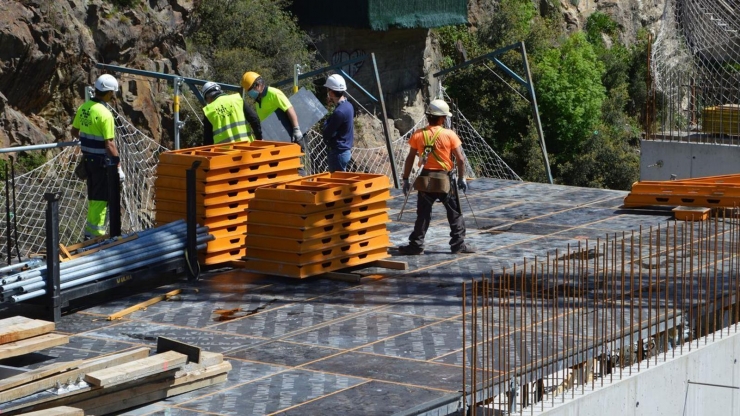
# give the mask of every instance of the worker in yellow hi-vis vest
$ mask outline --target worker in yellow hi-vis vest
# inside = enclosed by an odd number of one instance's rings
[[[207,104],[203,109],[205,115],[204,119],[203,145],[236,142],[251,142],[255,140],[262,140],[262,133],[260,121],[257,114],[252,107],[245,104],[240,94],[225,94],[217,83],[208,82],[203,85],[202,92]]]
[[[119,153],[115,143],[115,128],[114,117],[107,105],[113,98],[119,88],[117,80],[112,75],[104,74],[97,78],[95,85],[95,92],[93,97],[78,108],[73,122],[72,133],[73,137],[79,137],[80,145],[83,154],[86,177],[88,202],[87,219],[84,232],[84,239],[88,239],[106,234],[106,224],[108,196],[107,166],[114,165],[118,166],[119,179],[123,182],[125,177],[120,165]]]

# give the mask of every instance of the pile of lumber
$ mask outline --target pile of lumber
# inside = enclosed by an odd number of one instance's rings
[[[0,359],[4,359],[34,352],[44,349],[50,348],[68,343],[69,337],[65,335],[55,334],[50,333],[55,329],[55,324],[51,322],[18,316],[0,320]]]
[[[160,338],[156,354],[151,355],[148,347],[134,348],[124,351],[89,359],[66,362],[58,362],[0,380],[0,414],[8,415],[26,412],[45,411],[39,414],[55,414],[50,409],[67,406],[75,409],[61,409],[60,412],[80,410],[86,415],[103,415],[180,394],[225,381],[231,365],[223,360],[223,354],[207,352],[194,347]]]
[[[200,254],[199,261],[206,265],[214,265],[239,259],[245,254],[244,239],[246,231],[246,209],[257,187],[299,178],[300,158],[302,154],[297,144],[266,141],[256,141],[252,143],[231,143],[168,151],[160,154],[156,182],[156,220],[158,225],[186,218],[186,172],[196,160],[200,165],[196,171],[196,208],[197,224],[209,227],[209,232],[215,237]]]
[[[246,247],[246,254],[241,261],[235,264],[249,271],[294,278],[303,278],[324,274],[345,268],[369,264],[388,257],[387,248],[391,245],[386,225],[389,221],[387,201],[390,197],[390,183],[387,176],[374,174],[336,172],[319,174],[288,182],[258,188],[248,207]]]

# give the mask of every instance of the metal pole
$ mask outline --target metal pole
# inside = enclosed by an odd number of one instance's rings
[[[61,319],[61,304],[60,291],[61,293],[59,250],[59,201],[61,197],[59,193],[45,193],[44,197],[47,202],[46,213],[46,260],[47,264],[46,283],[46,291],[49,301],[48,305],[50,308],[48,317],[54,322],[59,322]]]
[[[400,188],[399,177],[398,179],[397,168],[393,151],[388,125],[388,121],[386,109],[376,60],[374,53],[371,53],[371,57],[373,65],[382,113],[383,128],[386,141],[386,145],[390,160],[392,177],[394,185],[397,189]]]
[[[194,161],[190,169],[186,170],[186,221],[187,225],[186,238],[186,261],[188,266],[187,271],[189,280],[197,280],[199,276],[199,269],[197,253],[196,230],[197,226],[196,221],[196,174],[197,170],[201,164],[201,161]]]
[[[4,171],[5,175],[5,198],[6,220],[6,227],[7,259],[7,263],[11,265],[12,259],[12,235],[10,213],[10,191],[8,167],[6,163]]]
[[[535,91],[527,56],[526,49],[524,42],[520,42],[522,59],[523,59],[523,64],[526,74],[527,88],[531,98],[531,104],[533,112],[533,116],[536,126],[542,150],[544,162],[548,179],[550,184],[553,184],[553,180],[552,176],[543,132],[537,102]]]
[[[110,232],[109,237],[116,237],[121,235],[121,222],[120,199],[120,187],[119,176],[117,170],[117,165],[111,164],[106,167],[108,187],[108,207]]]
[[[300,74],[300,64],[295,64],[294,67],[294,71],[293,86],[292,88],[293,94],[297,93],[299,89],[298,86],[298,78]]]
[[[23,146],[9,147],[0,149],[0,153],[6,153],[21,152],[26,151],[47,149],[54,148],[58,148],[72,146],[76,146],[80,144],[77,140],[72,142],[65,142],[45,144],[33,145]]]
[[[173,80],[174,92],[173,110],[174,114],[174,146],[175,150],[180,150],[180,130],[182,126],[180,120],[180,88],[182,84],[183,80],[181,77],[178,77]]]

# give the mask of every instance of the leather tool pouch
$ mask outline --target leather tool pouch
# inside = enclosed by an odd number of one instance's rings
[[[434,193],[449,193],[450,189],[450,179],[447,173],[443,171],[437,172],[431,171],[433,172],[426,172],[422,175],[418,176],[414,183],[414,189],[421,192]]]

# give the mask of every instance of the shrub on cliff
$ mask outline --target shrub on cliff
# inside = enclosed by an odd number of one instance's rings
[[[291,1],[283,0],[246,0],[242,1],[222,0],[197,0],[194,6],[192,17],[192,26],[189,37],[190,45],[208,59],[214,72],[207,75],[212,79],[220,82],[238,85],[243,73],[249,70],[258,72],[270,83],[287,78],[292,77],[294,65],[298,63],[313,66],[313,58],[309,50],[310,38],[298,26],[295,18],[286,10]]]

